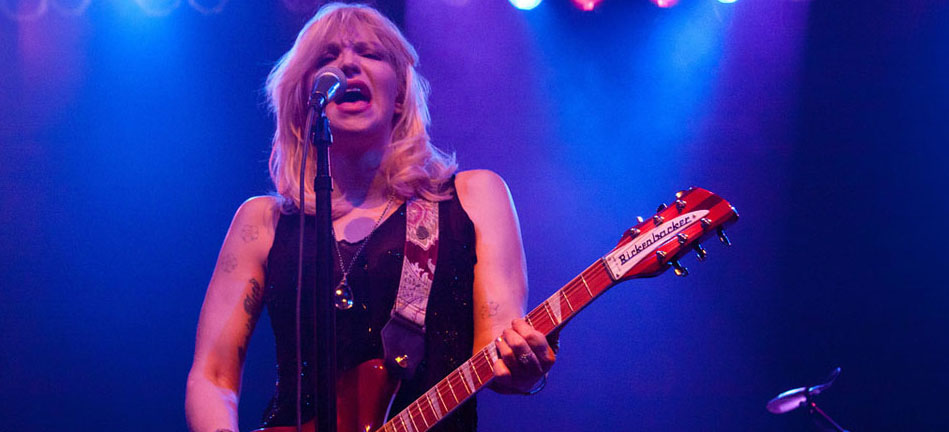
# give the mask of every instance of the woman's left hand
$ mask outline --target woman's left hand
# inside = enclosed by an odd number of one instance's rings
[[[501,335],[495,342],[501,357],[494,365],[495,383],[494,389],[504,392],[522,393],[527,394],[540,387],[539,382],[555,363],[556,357],[545,336],[521,318],[512,321],[512,326],[504,330]]]

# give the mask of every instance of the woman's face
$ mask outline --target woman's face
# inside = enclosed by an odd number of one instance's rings
[[[317,62],[316,69],[326,66],[334,66],[343,71],[347,79],[347,88],[343,95],[327,106],[326,111],[335,137],[390,137],[395,115],[401,111],[401,105],[397,100],[399,85],[396,72],[389,61],[390,55],[384,48],[376,36],[362,25],[357,25],[349,31],[343,33],[339,36],[334,36],[326,45]]]

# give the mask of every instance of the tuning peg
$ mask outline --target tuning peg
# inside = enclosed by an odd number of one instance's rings
[[[707,252],[702,246],[700,243],[695,243],[693,246],[693,250],[695,251],[697,258],[700,261],[705,261],[707,258]]]
[[[717,230],[717,234],[719,239],[723,245],[727,246],[731,246],[731,242],[730,241],[725,233],[724,228],[720,227]]]
[[[684,277],[689,274],[688,269],[680,264],[678,260],[671,260],[670,263],[674,270],[676,276]]]
[[[734,215],[736,219],[739,218],[739,215],[737,211],[734,206],[730,206],[730,208]]]
[[[703,218],[700,219],[701,227],[702,225],[703,230],[707,230],[711,225],[711,220],[703,217]]]
[[[639,223],[643,223],[644,219],[642,216],[637,216],[636,219],[638,222]]]
[[[662,263],[665,259],[666,255],[667,255],[665,251],[660,250],[655,253],[659,262]]]
[[[656,211],[657,213],[662,211],[669,207],[668,206],[668,205],[664,203],[663,203],[658,206]]]
[[[629,236],[635,237],[639,235],[640,234],[640,230],[638,228],[634,227],[630,229],[629,228],[628,233],[631,235]]]
[[[686,201],[679,199],[678,198],[675,202],[676,207],[679,212],[683,211],[687,204]]]
[[[664,222],[664,218],[658,214],[653,217],[653,221],[656,226],[660,225]]]
[[[677,237],[678,241],[681,245],[683,245],[688,242],[688,235],[683,233],[679,233],[676,237]]]

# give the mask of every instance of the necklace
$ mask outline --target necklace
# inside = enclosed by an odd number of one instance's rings
[[[394,196],[390,195],[385,207],[367,236],[362,240],[362,244],[353,255],[348,267],[344,267],[343,259],[337,242],[334,242],[339,265],[342,275],[341,279],[334,291],[334,303],[336,308],[340,310],[347,310],[353,307],[353,296],[351,287],[348,284],[347,278],[359,256],[389,210],[394,200]]]

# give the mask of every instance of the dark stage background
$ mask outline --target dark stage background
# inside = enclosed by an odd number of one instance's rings
[[[703,264],[687,259],[692,275],[633,281],[614,288],[563,331],[561,356],[543,393],[531,398],[485,393],[480,398],[481,430],[810,431],[802,412],[778,416],[765,412],[764,403],[783,390],[819,381],[837,365],[844,374],[820,400],[827,411],[851,430],[947,430],[945,402],[949,291],[944,281],[949,151],[949,2],[934,0],[839,2],[682,0],[678,6],[663,10],[644,0],[605,0],[596,11],[583,13],[564,0],[548,0],[531,12],[518,11],[502,0],[407,0],[404,27],[422,57],[421,72],[431,80],[435,143],[457,152],[464,168],[490,168],[507,178],[521,216],[534,306],[612,247],[637,214],[647,216],[677,190],[694,184],[715,191],[735,204],[743,218],[730,232],[734,248],[709,243],[710,260]],[[185,2],[165,16],[148,16],[132,1],[94,1],[77,17],[69,13],[80,1],[0,0],[0,236],[0,430],[184,430],[183,396],[199,307],[231,214],[246,197],[269,192],[266,164],[272,124],[260,90],[270,66],[289,46],[308,14],[279,2],[232,2],[207,16]],[[272,338],[265,318],[255,334],[244,380],[241,429],[255,427],[274,386]],[[49,5],[44,16],[29,17],[31,7]]]

